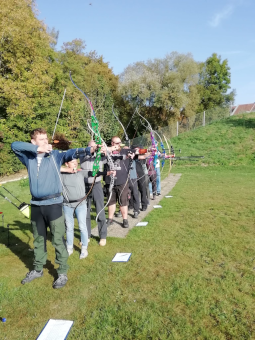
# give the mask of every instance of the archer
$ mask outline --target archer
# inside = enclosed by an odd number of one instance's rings
[[[30,191],[32,196],[31,203],[31,222],[33,230],[34,242],[34,270],[30,271],[22,281],[22,285],[28,283],[35,279],[43,276],[43,266],[46,264],[47,256],[46,242],[47,238],[47,226],[49,226],[52,236],[52,243],[55,248],[56,257],[55,262],[59,264],[57,271],[58,275],[57,281],[53,282],[53,288],[60,288],[64,287],[68,280],[67,276],[68,266],[67,262],[68,258],[68,254],[64,238],[65,230],[64,216],[62,210],[63,206],[62,183],[60,175],[60,169],[62,164],[78,158],[82,154],[90,155],[96,151],[97,146],[84,148],[70,149],[64,152],[56,150],[52,150],[52,145],[48,143],[48,139],[46,130],[42,128],[34,129],[30,134],[31,143],[21,142],[17,141],[12,143],[11,148],[19,159],[27,168],[29,177]],[[104,153],[106,148],[102,145],[101,149]]]

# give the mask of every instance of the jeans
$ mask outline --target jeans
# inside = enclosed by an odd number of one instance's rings
[[[77,218],[81,236],[82,247],[87,247],[88,245],[88,234],[86,224],[86,216],[87,214],[86,203],[78,206],[78,207],[75,211],[76,216]],[[67,248],[73,248],[74,232],[74,219],[73,215],[74,211],[75,208],[65,205],[63,206],[64,210],[66,227]]]
[[[160,167],[156,168],[157,179],[156,180],[157,189],[157,193],[160,193],[161,191],[161,183],[160,178],[161,180],[160,172],[160,168],[158,168]],[[149,187],[151,195],[152,193],[152,185],[150,181],[149,183]]]

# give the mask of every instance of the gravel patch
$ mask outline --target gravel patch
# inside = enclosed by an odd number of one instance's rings
[[[148,213],[154,209],[153,207],[154,205],[158,205],[161,200],[164,196],[169,194],[169,193],[177,183],[181,176],[181,174],[171,174],[161,182],[161,194],[160,196],[156,196],[156,200],[150,200],[150,203],[146,211],[141,211],[138,217],[138,218],[135,219],[131,216],[133,215],[133,211],[129,211],[128,216],[129,228],[123,228],[122,225],[123,220],[121,216],[120,218],[114,217],[114,220],[113,218],[114,223],[108,229],[108,237],[112,237],[125,238],[129,231],[136,226],[137,223],[143,220]],[[98,237],[98,230],[97,225],[92,231],[92,236],[94,236]]]

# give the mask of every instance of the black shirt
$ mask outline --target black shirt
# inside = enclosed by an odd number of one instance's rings
[[[129,169],[129,162],[130,164],[129,158],[124,159],[126,160],[121,160],[119,159],[114,162],[114,164],[119,166],[121,168],[120,170],[116,170],[116,178],[114,182],[114,185],[121,185],[126,183],[128,177]],[[132,150],[128,149],[121,149],[119,153],[120,154],[114,154],[114,156],[124,155],[128,155],[128,152]],[[106,184],[110,184],[110,176],[106,176],[105,178],[105,182]],[[107,171],[109,171],[109,164],[106,164],[105,167],[107,167]]]

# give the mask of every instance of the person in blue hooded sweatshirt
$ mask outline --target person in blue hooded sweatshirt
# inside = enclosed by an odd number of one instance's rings
[[[30,271],[22,281],[22,285],[28,283],[35,279],[43,276],[43,266],[46,264],[47,256],[46,242],[47,238],[47,228],[49,225],[52,236],[52,243],[55,248],[55,262],[60,265],[57,270],[58,276],[57,280],[53,284],[53,288],[60,288],[64,287],[68,280],[67,275],[68,266],[67,262],[68,258],[68,254],[64,237],[65,231],[65,226],[62,205],[63,205],[62,184],[60,173],[60,169],[63,164],[77,158],[81,155],[92,155],[96,150],[98,146],[83,148],[71,149],[66,151],[52,150],[52,145],[48,143],[48,139],[46,130],[39,128],[32,131],[30,135],[31,139],[31,143],[21,142],[13,142],[11,146],[12,150],[23,164],[27,167],[30,187],[30,191],[32,196],[31,203],[31,222],[33,230],[34,242],[34,270]],[[105,153],[105,146],[100,150]]]

